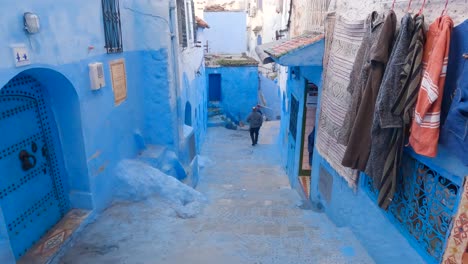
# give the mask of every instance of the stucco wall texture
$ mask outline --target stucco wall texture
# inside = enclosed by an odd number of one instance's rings
[[[230,118],[236,122],[243,120],[244,121],[252,110],[252,107],[257,105],[258,85],[259,87],[258,71],[257,67],[248,66],[246,67],[228,67],[206,68],[207,76],[212,73],[217,74],[221,74],[221,106],[225,114]]]
[[[216,12],[204,12],[204,20],[210,25],[210,29],[205,32],[205,39],[208,41],[209,49],[208,53],[231,54],[239,54],[244,52],[247,50],[246,15],[245,11]]]
[[[201,48],[192,52],[194,47],[186,49],[181,59],[177,37],[171,42],[171,32],[177,36],[177,28],[175,10],[170,9],[170,0],[149,1],[145,0],[120,0],[120,7],[124,53],[106,54],[101,5],[100,1],[86,0],[61,4],[53,0],[35,1],[30,0],[19,2],[11,0],[4,0],[0,12],[3,23],[0,23],[0,38],[4,44],[0,46],[0,89],[13,77],[26,70],[33,73],[40,69],[47,69],[57,74],[50,74],[51,78],[39,80],[52,93],[59,88],[53,76],[62,76],[71,84],[76,102],[69,101],[71,97],[56,97],[61,104],[78,104],[73,115],[81,119],[81,136],[73,139],[82,142],[83,151],[75,150],[76,159],[82,160],[86,167],[82,176],[83,182],[89,182],[89,188],[78,193],[78,197],[88,199],[72,199],[77,207],[90,209],[94,208],[101,209],[108,204],[112,191],[113,168],[121,159],[133,157],[147,144],[163,145],[177,152],[180,141],[184,140],[181,127],[184,121],[180,114],[186,102],[190,101],[193,110],[191,119],[200,128],[206,128],[206,120],[200,117],[207,111],[201,107],[207,105],[200,101],[206,100],[204,81],[204,68]],[[115,106],[109,63],[117,59],[125,59],[127,82],[127,98],[121,105]],[[91,91],[87,64],[92,62],[103,62],[106,86],[97,91]],[[13,53],[10,45],[25,44],[29,51],[31,65],[15,68]],[[28,35],[23,30],[23,12],[33,12],[39,16],[41,27],[39,34]],[[188,85],[182,87],[182,78],[184,71]],[[196,135],[198,140],[203,137],[205,129]]]

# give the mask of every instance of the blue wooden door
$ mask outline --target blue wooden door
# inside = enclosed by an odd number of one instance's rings
[[[61,153],[56,147],[58,135],[55,128],[52,114],[46,99],[43,95],[43,90],[39,83],[29,76],[20,76],[12,80],[0,90],[0,129],[1,133],[0,142],[0,202],[10,241],[11,247],[16,258],[21,256],[53,226],[62,218],[68,207],[68,203],[65,197],[63,180],[61,176],[59,161],[57,157]]]
[[[299,101],[295,98],[295,96],[291,94],[290,115],[288,142],[288,176],[292,179],[297,176],[294,170],[296,162],[296,157],[295,153],[296,149],[297,125],[298,119]]]
[[[209,74],[209,101],[221,101],[221,74]]]

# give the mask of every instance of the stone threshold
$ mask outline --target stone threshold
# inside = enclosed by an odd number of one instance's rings
[[[50,230],[22,257],[17,262],[17,264],[47,264],[52,262],[54,258],[60,251],[70,241],[72,236],[82,224],[84,224],[86,219],[90,216],[91,211],[79,209],[72,209]]]

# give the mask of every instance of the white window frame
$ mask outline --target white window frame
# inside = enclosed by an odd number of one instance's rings
[[[193,24],[195,19],[192,16],[192,11],[191,0],[185,0],[186,21],[186,25],[188,38],[188,42],[189,46],[193,46],[194,42],[194,26]]]

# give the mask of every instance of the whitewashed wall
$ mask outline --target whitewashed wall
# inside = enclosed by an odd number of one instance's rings
[[[290,30],[289,32],[291,37],[299,36],[300,35],[307,31],[316,31],[323,32],[323,21],[326,13],[329,6],[330,0],[294,0],[292,5]]]
[[[248,42],[249,52],[250,56],[257,58],[257,56],[255,52],[255,48],[257,44],[257,36],[260,35],[262,39],[262,43],[267,43],[271,42],[276,41],[276,36],[275,32],[281,29],[281,13],[277,12],[277,0],[263,0],[262,6],[261,10],[257,5],[257,0],[249,0],[250,6],[256,9],[254,17],[252,14],[247,14]],[[261,30],[256,32],[252,31],[256,28],[261,28]]]

